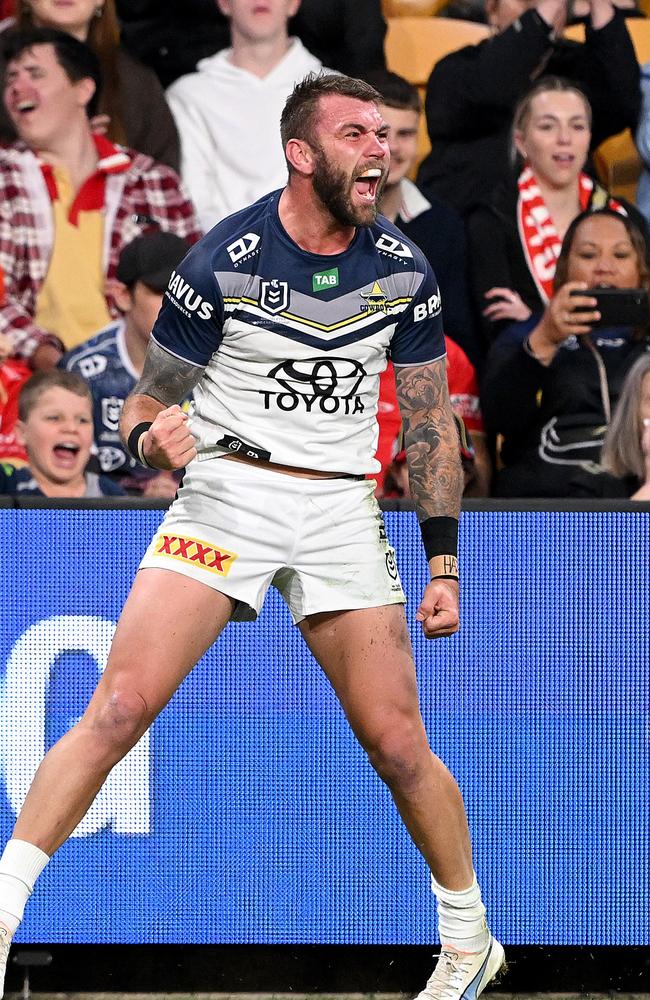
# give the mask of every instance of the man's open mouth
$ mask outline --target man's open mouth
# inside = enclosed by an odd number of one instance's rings
[[[375,201],[378,185],[382,175],[381,169],[377,168],[371,168],[366,170],[355,178],[354,182],[354,186],[357,193],[364,201],[371,203]]]

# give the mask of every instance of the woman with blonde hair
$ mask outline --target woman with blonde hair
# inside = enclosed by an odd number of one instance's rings
[[[0,27],[4,30],[44,27],[66,32],[89,46],[99,60],[102,72],[102,86],[99,104],[99,115],[95,122],[98,131],[105,132],[110,141],[129,147],[171,167],[178,172],[180,160],[180,145],[175,123],[156,74],[130,54],[120,43],[120,31],[114,0],[70,0],[65,5],[53,0],[21,0],[16,17],[4,21]],[[0,106],[0,141],[13,142],[17,136],[4,108]]]
[[[556,265],[564,236],[572,220],[583,211],[607,207],[632,218],[644,232],[646,222],[636,209],[619,198],[614,198],[584,170],[591,142],[592,116],[590,104],[584,92],[572,82],[554,75],[538,80],[517,104],[512,126],[513,160],[518,166],[517,177],[505,179],[491,197],[475,209],[468,220],[470,258],[475,300],[483,319],[485,336],[490,342],[510,323],[523,320],[547,305],[551,298]]]

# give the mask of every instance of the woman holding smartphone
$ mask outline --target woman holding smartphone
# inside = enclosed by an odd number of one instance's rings
[[[626,374],[638,357],[650,351],[650,326],[647,321],[650,280],[644,236],[631,219],[609,208],[580,214],[568,228],[557,263],[553,295],[547,307],[508,329],[494,344],[488,357],[481,397],[486,429],[499,437],[499,469],[495,481],[495,493],[501,496],[565,497],[572,495],[572,483],[577,473],[598,474],[602,442]],[[629,300],[640,302],[637,325],[602,327],[597,295],[603,289],[620,289],[629,320]],[[645,295],[625,296],[625,290],[644,289]]]
[[[489,343],[513,321],[521,321],[548,304],[552,294],[555,269],[563,238],[572,220],[582,211],[607,207],[632,218],[640,226],[646,226],[643,217],[633,206],[613,197],[584,171],[591,140],[591,110],[587,97],[575,84],[551,75],[540,80],[519,100],[513,118],[512,153],[518,173],[506,179],[490,198],[472,212],[467,222],[473,287],[478,309],[482,316],[485,337]]]

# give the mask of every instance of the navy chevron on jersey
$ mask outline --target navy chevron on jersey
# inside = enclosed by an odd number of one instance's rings
[[[419,366],[445,356],[439,291],[432,270],[420,250],[382,216],[371,227],[359,227],[348,249],[337,255],[315,255],[300,249],[285,231],[278,216],[279,191],[221,222],[193,247],[172,276],[152,337],[163,349],[205,370],[194,392],[190,426],[197,439],[199,460],[233,451],[291,466],[356,474],[378,471],[376,459],[379,377],[390,357],[395,366]]]

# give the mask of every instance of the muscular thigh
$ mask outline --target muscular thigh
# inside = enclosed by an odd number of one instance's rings
[[[216,590],[184,575],[164,569],[147,568],[138,572],[116,629],[106,669],[91,703],[91,709],[100,705],[117,689],[137,692],[147,706],[147,715],[153,718],[162,709],[184,678],[218,636],[231,617],[235,602]]]
[[[416,678],[411,645],[402,604],[382,607],[311,615],[300,624],[301,631],[311,651],[330,680],[351,723],[355,728],[389,716],[394,713],[420,720]]]

